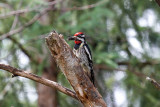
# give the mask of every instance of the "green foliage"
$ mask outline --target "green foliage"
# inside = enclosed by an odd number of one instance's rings
[[[97,54],[95,60],[96,58],[96,63],[99,64],[105,64],[113,68],[117,68],[119,66],[113,61],[117,56],[117,54],[115,53],[99,53]]]
[[[18,58],[23,52],[19,45],[18,45],[10,39],[7,39],[0,41],[0,62],[7,63],[15,67],[23,69],[30,69],[38,75],[42,75],[44,68],[48,67],[50,63],[49,58],[49,53],[45,44],[44,38],[40,35],[46,34],[53,30],[63,34],[65,39],[77,32],[81,31],[85,33],[87,37],[87,41],[92,51],[94,65],[97,66],[103,65],[111,69],[104,69],[98,68],[94,70],[99,89],[103,96],[108,101],[109,97],[113,96],[114,88],[120,87],[124,89],[127,95],[127,107],[135,107],[136,104],[140,107],[159,107],[160,105],[159,101],[160,97],[159,91],[149,82],[137,74],[143,74],[147,76],[150,76],[157,80],[160,78],[160,60],[160,47],[159,49],[160,35],[159,27],[160,19],[159,21],[160,14],[158,5],[154,1],[134,0],[135,1],[127,0],[122,0],[112,1],[106,0],[102,1],[94,0],[90,1],[82,0],[72,1],[64,1],[61,3],[55,5],[56,9],[44,15],[50,18],[49,22],[47,18],[44,20],[50,24],[43,24],[43,20],[40,19],[19,33],[12,35],[28,52],[32,58],[28,58],[29,62],[23,66],[21,64],[25,58]],[[22,14],[19,15],[17,25],[15,29],[23,25],[32,19],[35,15],[48,6],[46,2],[41,0],[1,0],[1,3],[8,4],[8,7],[4,6],[0,6],[0,14],[5,14],[11,11],[21,9],[32,9],[36,7],[37,10]],[[15,106],[16,107],[35,107],[37,103],[30,102],[27,97],[21,102],[19,94],[20,92],[25,94],[23,87],[23,81],[21,82],[17,80],[14,84],[12,89],[4,97],[4,99],[0,100],[0,106],[5,107]],[[68,96],[58,92],[58,98],[59,106],[64,107],[71,107],[75,105],[79,106],[80,104]],[[15,15],[0,20],[0,35],[4,34],[10,31],[12,25],[15,18]],[[153,12],[155,15],[155,23],[152,25],[147,24],[142,27],[139,20],[140,20],[148,10]],[[10,74],[0,71],[0,93],[3,91],[8,82],[8,78],[10,78]],[[104,2],[92,8],[81,10],[66,10],[75,7],[80,7],[96,3],[98,2]],[[71,88],[71,87],[63,74],[59,73],[57,79],[64,86]],[[125,75],[121,80],[117,80],[121,76],[114,76],[117,72],[121,71],[121,67]],[[136,44],[135,39],[140,45],[142,49],[140,51]],[[38,59],[39,64],[34,63],[32,59]],[[134,32],[127,33],[129,29],[133,30]],[[73,41],[68,43],[73,47]],[[31,83],[30,83],[31,87],[37,87]],[[147,20],[146,23],[150,23],[153,21]],[[115,103],[114,100],[106,103]],[[149,16],[145,16],[146,20]],[[117,83],[124,85],[117,85]]]

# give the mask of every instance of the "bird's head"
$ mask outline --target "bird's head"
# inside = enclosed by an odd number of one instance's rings
[[[74,40],[75,42],[75,44],[80,44],[85,42],[85,34],[84,36],[83,32],[78,32],[74,34],[74,36],[68,38],[68,40]]]

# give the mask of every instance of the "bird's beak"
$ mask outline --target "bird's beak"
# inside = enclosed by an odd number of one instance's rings
[[[75,40],[77,38],[74,36],[70,37],[69,36],[68,40]]]

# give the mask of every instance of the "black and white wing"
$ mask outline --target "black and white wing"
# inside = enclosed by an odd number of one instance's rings
[[[92,56],[91,51],[88,45],[86,44],[84,44],[85,53],[86,53],[88,61],[89,61],[88,64],[89,64],[91,76],[90,79],[94,85],[94,76],[93,67]]]

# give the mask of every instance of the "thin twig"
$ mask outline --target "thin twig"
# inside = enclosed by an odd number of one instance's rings
[[[74,10],[84,10],[96,7],[102,4],[105,4],[103,3],[110,1],[108,0],[104,0],[100,1],[94,4],[84,6],[80,7],[75,7],[66,9],[67,11]]]
[[[19,21],[19,14],[16,14],[13,22],[11,27],[10,31],[16,28],[17,25]],[[23,1],[21,0],[18,6],[18,8],[20,8],[22,4]]]
[[[17,42],[19,41],[14,38],[10,36],[8,38],[13,42],[18,45],[18,46],[21,50],[32,62],[37,63],[37,62],[30,54],[24,47],[20,42]],[[19,21],[18,18],[19,20],[19,14],[16,14],[13,22],[10,30],[11,31],[16,28],[17,25]],[[22,0],[19,5],[19,8],[21,6],[22,2]]]
[[[50,8],[48,8],[44,10],[43,11],[36,15],[29,21],[23,25],[16,29],[12,30],[9,32],[0,36],[0,40],[2,40],[14,34],[18,33],[22,31],[27,27],[28,27],[38,20],[41,16],[45,14],[49,11],[53,9]]]
[[[18,33],[24,30],[24,28],[28,27],[29,26],[35,22],[39,18],[44,14],[48,12],[50,10],[51,10],[51,6],[61,1],[62,0],[58,0],[53,2],[48,3],[48,6],[49,4],[50,8],[45,9],[37,15],[34,15],[36,16],[32,18],[34,19],[32,19],[28,22],[22,26],[18,28],[7,33],[0,36],[0,40],[6,39],[5,38],[17,33]],[[66,9],[67,11],[74,10],[83,10],[95,7],[99,5],[104,3],[105,2],[109,0],[103,0],[105,1],[101,1],[94,4],[84,6],[80,7],[75,7]],[[28,9],[24,10],[13,11],[10,13],[8,13],[8,17],[9,16],[16,14],[19,14],[24,12],[28,12],[32,10],[26,10]],[[1,15],[0,18],[2,17]],[[3,17],[5,17],[4,15]]]
[[[106,4],[104,3],[110,1],[108,0],[104,0],[99,2],[98,2],[94,4],[86,5],[81,7],[77,7],[67,8],[63,8],[62,10],[67,11],[71,11],[74,10],[72,11],[77,10],[84,10],[96,7],[102,4]]]
[[[5,3],[0,3],[0,7],[3,8],[12,8],[9,4]]]
[[[12,30],[9,32],[0,36],[0,40],[2,40],[14,34],[18,33],[22,31],[27,27],[31,25],[35,22],[42,16],[52,10],[56,9],[55,8],[53,9],[52,6],[53,5],[54,5],[62,0],[58,0],[48,3],[49,7],[44,9],[45,10],[42,10],[39,14],[35,15],[32,19],[23,25],[16,29]]]
[[[10,31],[14,29],[15,29],[15,28],[19,21],[18,18],[19,20],[19,16],[18,13],[15,17],[12,25]]]
[[[0,19],[3,19],[8,17],[11,16],[18,14],[28,13],[29,12],[37,10],[37,8],[32,8],[34,9],[24,9],[12,11],[8,13],[2,14],[0,15]]]
[[[0,69],[7,71],[13,74],[14,75],[24,77],[35,81],[39,83],[41,83],[45,85],[50,87],[55,88],[63,93],[68,95],[76,99],[77,99],[76,93],[69,89],[65,87],[64,87],[56,82],[46,79],[42,77],[40,77],[34,74],[26,72],[22,70],[20,70],[16,68],[12,67],[8,65],[2,64],[0,64]]]
[[[28,9],[30,8],[18,10],[12,11],[8,13],[2,14],[0,14],[0,19],[3,19],[8,17],[11,16],[18,14],[21,14],[30,12],[35,11],[39,11],[39,9],[37,9],[42,7],[42,5],[38,5],[40,6],[35,6],[34,8]],[[75,10],[84,10],[88,9],[93,8],[102,4],[103,4],[109,0],[103,0],[105,1],[101,1],[94,4],[84,6],[80,7],[66,8],[62,10],[64,10],[68,11]],[[57,1],[49,2],[45,5],[51,6],[62,1],[63,0],[55,0]]]
[[[156,88],[160,90],[160,83],[159,83],[155,80],[149,77],[146,77],[146,79],[150,81]]]
[[[11,16],[18,14],[21,14],[30,12],[35,11],[39,11],[39,8],[42,8],[42,5],[37,5],[39,6],[36,6],[33,8],[21,9],[9,12],[10,13],[0,14],[0,19],[3,19],[8,17]],[[48,2],[43,4],[44,6],[51,6],[56,4],[57,3],[61,2],[63,0],[54,0],[56,1]],[[47,5],[45,5],[45,4],[46,4]]]

